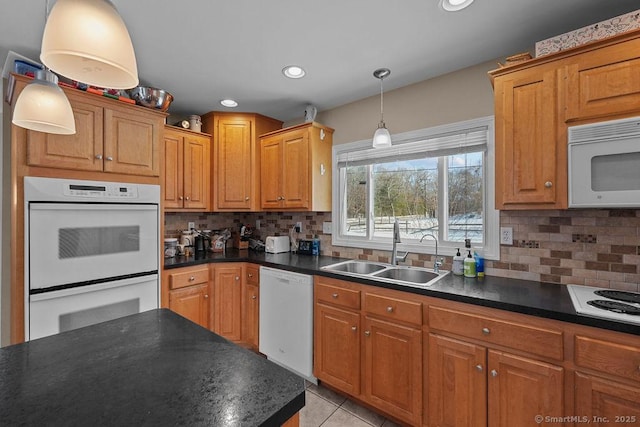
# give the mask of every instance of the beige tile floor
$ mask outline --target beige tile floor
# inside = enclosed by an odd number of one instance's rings
[[[306,402],[305,406],[300,413],[300,427],[369,427],[373,426],[378,427],[396,427],[397,425],[384,417],[326,388],[307,382],[305,394]]]

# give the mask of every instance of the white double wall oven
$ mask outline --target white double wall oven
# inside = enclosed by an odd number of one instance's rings
[[[160,255],[159,247],[160,187],[156,185],[24,177],[25,223],[25,339],[30,340],[160,307],[159,277]]]

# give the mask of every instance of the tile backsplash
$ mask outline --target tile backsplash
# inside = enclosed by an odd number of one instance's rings
[[[501,246],[500,261],[486,260],[485,271],[488,275],[564,284],[577,284],[626,290],[639,291],[640,273],[640,210],[623,210],[579,209],[581,210],[501,211],[500,216],[501,225],[513,227],[513,246]],[[165,218],[165,235],[175,237],[185,228],[188,221],[194,221],[197,228],[217,230],[227,228],[237,231],[242,223],[254,226],[259,219],[262,227],[255,232],[262,238],[268,235],[286,235],[296,222],[302,222],[304,228],[299,238],[311,238],[316,234],[321,240],[321,254],[350,258],[364,259],[389,262],[389,251],[331,246],[331,235],[322,234],[323,221],[331,221],[331,212],[261,212],[257,213],[166,213]],[[430,254],[410,254],[405,264],[417,266],[431,266],[433,261]],[[452,257],[445,257],[444,269],[451,269]]]

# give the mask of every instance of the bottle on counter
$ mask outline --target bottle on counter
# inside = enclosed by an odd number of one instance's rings
[[[483,278],[484,276],[484,259],[481,252],[479,251],[474,251],[475,264],[476,274],[478,278]]]
[[[468,250],[468,254],[467,256],[464,260],[463,266],[464,274],[465,277],[472,278],[476,277],[476,262],[472,255],[471,254],[471,250]]]
[[[457,248],[457,252],[455,256],[453,257],[452,272],[455,276],[456,275],[462,276],[464,273],[464,258],[461,254],[459,248]]]
[[[320,240],[316,234],[312,240],[312,245],[311,247],[312,251],[312,255],[317,256],[320,254]]]

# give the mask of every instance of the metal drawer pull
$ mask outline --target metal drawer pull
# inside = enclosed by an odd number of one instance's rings
[[[338,299],[338,293],[333,293],[332,296],[332,298],[336,299],[337,297]]]
[[[371,332],[370,331],[366,331],[364,332],[365,336],[370,336]]]
[[[391,313],[393,312],[393,308],[392,306],[388,306],[386,310],[387,312]]]
[[[195,280],[195,276],[190,276],[189,279],[189,281],[194,281]]]
[[[483,369],[482,365],[478,364],[477,366],[476,364],[476,370],[480,372],[484,371],[483,370]]]
[[[252,272],[251,274],[250,272],[248,275],[249,278],[252,278],[253,276]]]
[[[107,156],[106,159],[108,161],[113,161],[113,157],[109,156]]]
[[[351,328],[353,332],[354,330],[354,332],[357,331],[357,327],[356,326],[352,326]]]
[[[491,371],[491,373],[492,377],[496,377],[498,374],[498,373],[495,369]]]
[[[489,335],[490,333],[490,329],[485,327],[485,328],[482,329],[482,333],[485,335]]]

